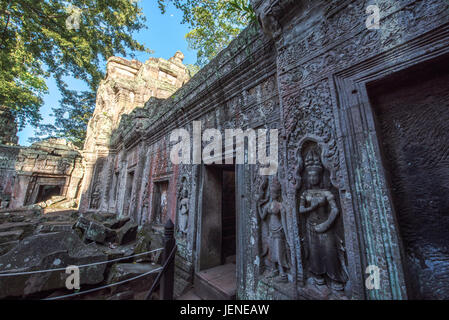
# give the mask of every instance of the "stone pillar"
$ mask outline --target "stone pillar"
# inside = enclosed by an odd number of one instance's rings
[[[111,191],[113,187],[113,182],[115,162],[115,154],[111,153],[110,153],[107,158],[107,163],[104,168],[103,171],[102,177],[103,177],[102,181],[104,181],[103,188],[103,195],[101,199],[100,210],[100,211],[107,212],[109,209],[109,204]]]
[[[83,155],[84,163],[84,167],[85,169],[84,176],[81,188],[80,197],[80,202],[79,209],[81,213],[83,213],[89,210],[90,196],[90,189],[92,182],[94,168],[95,164],[95,160],[90,152]]]
[[[82,165],[81,160],[75,160],[73,169],[70,177],[70,181],[67,192],[66,197],[69,199],[77,199],[77,195],[79,198],[79,194],[81,190],[82,185],[82,180],[84,175],[84,171]]]
[[[130,216],[135,222],[139,222],[138,217],[139,219],[139,205],[141,197],[142,177],[144,171],[144,167],[146,163],[145,151],[145,143],[141,142],[138,147],[138,158],[136,167],[134,175],[134,182],[133,189],[130,201],[131,201],[130,206]]]
[[[31,180],[31,173],[28,174],[23,172],[18,172],[15,183],[12,196],[11,198],[11,202],[9,207],[13,209],[21,207],[25,205],[26,198],[28,186]]]
[[[120,164],[119,178],[118,181],[119,185],[117,198],[116,203],[117,213],[119,216],[123,216],[124,203],[126,191],[127,167],[127,161],[126,156],[122,154],[122,158]]]
[[[150,176],[149,178],[150,173],[151,157],[151,153],[150,149],[144,148],[146,151],[144,159],[145,164],[144,164],[140,186],[141,191],[137,207],[136,209],[137,213],[137,221],[140,225],[144,223],[143,219],[144,215],[148,214],[149,207],[149,203],[148,198],[150,195],[148,192],[149,188],[148,183],[149,185]]]

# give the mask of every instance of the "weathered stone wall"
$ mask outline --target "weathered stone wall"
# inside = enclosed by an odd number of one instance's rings
[[[19,147],[0,145],[0,202],[1,200],[0,207],[2,209],[7,209],[10,205],[16,178],[15,164],[16,162],[17,156],[20,151]]]
[[[279,112],[279,104],[277,96],[277,81],[275,75],[274,50],[271,40],[265,38],[258,28],[253,27],[248,29],[223,52],[170,98],[166,100],[151,98],[144,108],[135,110],[129,115],[123,115],[119,128],[112,135],[111,148],[115,152],[107,157],[103,163],[110,163],[109,182],[109,199],[102,199],[109,204],[107,210],[116,212],[121,215],[128,215],[140,223],[155,222],[156,205],[160,184],[168,184],[166,216],[161,219],[170,218],[177,223],[177,217],[180,193],[183,186],[189,190],[188,206],[189,210],[187,236],[178,232],[179,253],[177,259],[177,292],[180,293],[192,280],[196,262],[195,251],[201,196],[201,166],[173,165],[170,159],[170,147],[169,136],[173,128],[184,128],[192,133],[192,121],[200,121],[203,131],[208,128],[224,129],[229,128],[278,128]],[[245,190],[244,195],[249,195]]]
[[[281,122],[285,130],[287,149],[280,152],[288,155],[284,168],[289,179],[284,187],[292,193],[286,197],[292,220],[292,227],[306,222],[295,214],[302,188],[297,181],[305,176],[296,174],[301,167],[301,153],[310,142],[320,145],[324,165],[326,161],[331,174],[331,186],[338,190],[342,225],[333,227],[336,235],[343,231],[348,275],[347,289],[351,298],[390,299],[405,299],[407,295],[399,231],[385,173],[370,101],[366,87],[370,82],[379,81],[391,74],[444,54],[448,51],[447,40],[447,24],[449,20],[448,1],[377,1],[381,14],[381,26],[379,30],[368,30],[365,25],[367,8],[371,1],[333,1],[324,3],[320,1],[254,1],[255,7],[267,33],[275,39],[277,51],[277,70],[281,103]],[[308,245],[298,240],[304,236],[304,228],[293,228],[294,253],[298,282],[307,281],[310,275],[307,270],[311,257],[300,253]],[[365,285],[365,271],[368,265],[380,267],[380,289],[370,291]],[[308,294],[307,290],[298,290],[299,297]],[[446,38],[446,44],[432,37]],[[300,188],[300,192],[293,190],[292,185]]]
[[[84,189],[87,195],[84,208],[97,209],[130,216],[139,223],[160,222],[155,215],[159,211],[176,223],[178,245],[176,290],[179,294],[193,281],[194,273],[200,271],[202,241],[205,165],[173,165],[169,158],[170,148],[169,135],[173,129],[184,128],[192,134],[192,121],[201,121],[202,129],[215,128],[221,131],[226,128],[275,128],[280,130],[279,168],[277,177],[264,178],[258,174],[259,165],[240,165],[236,166],[237,236],[237,296],[244,299],[404,299],[411,296],[404,273],[404,250],[383,158],[368,88],[372,83],[384,81],[385,77],[449,53],[448,40],[449,4],[445,1],[382,0],[377,2],[381,13],[381,26],[379,30],[366,29],[366,9],[372,2],[363,0],[340,0],[328,1],[254,0],[254,4],[265,35],[258,26],[250,26],[224,51],[177,92],[166,100],[151,98],[144,106],[122,116],[115,131],[111,127],[110,144],[99,157],[92,157],[92,175],[84,181],[94,187]],[[367,266],[379,268],[380,288],[371,289],[365,285]],[[187,221],[180,224],[181,215],[187,211]],[[444,289],[449,283],[442,280],[439,286]],[[271,272],[273,266],[279,271],[278,275]]]
[[[169,61],[161,58],[151,58],[144,63],[134,60],[130,61],[117,57],[112,57],[108,60],[106,77],[100,84],[97,95],[96,107],[93,116],[88,125],[87,135],[83,151],[84,165],[86,169],[82,190],[80,210],[84,211],[88,210],[95,211],[101,210],[108,211],[107,199],[110,191],[109,187],[111,183],[113,163],[105,160],[109,153],[114,153],[109,144],[112,132],[117,129],[122,117],[137,108],[142,108],[147,100],[151,97],[166,99],[190,79],[187,68],[182,64],[184,57],[181,52],[177,52]],[[108,185],[100,182],[100,181],[108,181]],[[94,193],[94,200],[89,196]]]
[[[71,144],[62,139],[49,139],[35,143],[31,146],[26,148],[1,146],[2,167],[0,173],[3,197],[8,198],[9,204],[3,208],[13,209],[34,204],[38,202],[39,194],[44,186],[56,186],[60,188],[59,196],[72,200],[76,200],[79,196],[79,192],[84,170],[82,164],[81,153]],[[72,206],[77,208],[77,204],[75,201]]]

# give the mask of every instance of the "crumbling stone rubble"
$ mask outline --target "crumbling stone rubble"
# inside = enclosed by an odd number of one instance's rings
[[[128,218],[119,218],[110,214],[87,214],[81,215],[76,211],[52,212],[46,213],[41,209],[26,209],[0,213],[0,273],[15,273],[68,267],[124,258],[124,260],[80,268],[81,290],[125,280],[158,268],[161,262],[161,252],[127,259],[126,257],[162,247],[162,236],[147,225],[139,227]],[[27,274],[4,277],[0,277],[0,299],[42,298],[59,296],[74,293],[67,290],[65,286],[67,275],[63,270],[54,272]],[[77,299],[123,299],[130,296],[130,292],[138,298],[144,296],[144,292],[149,289],[157,273],[152,273],[136,282],[113,287],[107,290],[77,297]]]

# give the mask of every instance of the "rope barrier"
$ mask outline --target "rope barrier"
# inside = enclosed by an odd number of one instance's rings
[[[163,251],[163,248],[160,248],[142,253],[120,258],[105,261],[92,263],[78,266],[76,267],[81,268],[103,264],[115,262],[132,258],[145,255],[159,251]],[[61,271],[65,271],[67,267],[63,268],[58,268],[42,270],[32,271],[22,272],[8,273],[4,272],[0,272],[0,278],[2,277],[13,276],[30,274],[34,274],[52,272]]]
[[[112,284],[106,285],[99,287],[71,294],[60,296],[43,299],[44,300],[57,300],[71,297],[97,291],[111,287],[135,280],[148,275],[152,273],[154,273],[163,269],[163,267],[161,267],[156,269],[134,277],[129,279],[123,280]]]
[[[174,258],[175,254],[177,250],[177,245],[174,245],[173,249],[172,250],[164,263],[162,267],[163,271],[160,273],[158,275],[153,283],[152,287],[151,288],[146,297],[146,300],[149,300],[152,294],[156,288],[158,286],[162,276],[162,274],[165,270],[169,264]]]

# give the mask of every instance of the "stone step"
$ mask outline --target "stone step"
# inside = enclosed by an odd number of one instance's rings
[[[194,293],[204,300],[235,300],[236,296],[236,264],[229,264],[223,265],[199,272],[195,275],[194,286]]]
[[[0,243],[4,243],[13,241],[20,240],[20,238],[24,231],[22,230],[12,230],[14,231],[0,232]]]

